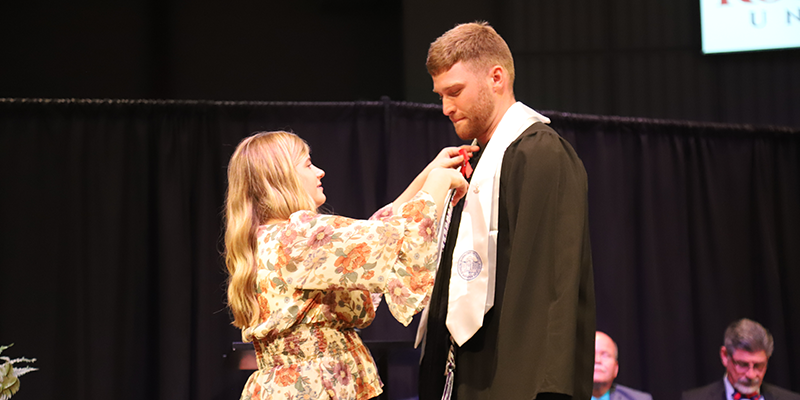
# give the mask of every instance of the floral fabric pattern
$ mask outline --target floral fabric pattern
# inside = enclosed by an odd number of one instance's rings
[[[414,314],[422,310],[429,301],[437,266],[436,237],[435,204],[429,194],[420,191],[413,199],[401,206],[399,215],[392,215],[390,206],[385,207],[368,220],[358,220],[306,211],[295,212],[287,221],[261,226],[257,233],[257,294],[260,311],[259,324],[242,330],[243,341],[253,341],[260,369],[253,373],[243,389],[242,400],[329,399],[348,400],[373,398],[381,393],[381,383],[371,356],[353,328],[367,327],[374,320],[378,294],[383,293],[390,312],[401,323],[408,326]]]

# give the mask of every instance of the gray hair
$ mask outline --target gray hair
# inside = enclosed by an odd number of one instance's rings
[[[729,356],[733,355],[736,350],[743,350],[751,352],[765,351],[768,358],[772,355],[774,348],[773,338],[769,331],[760,324],[747,318],[743,318],[730,324],[725,331],[724,342],[724,346]]]

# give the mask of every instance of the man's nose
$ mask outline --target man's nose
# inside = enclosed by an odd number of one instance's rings
[[[452,115],[455,111],[455,107],[451,100],[443,99],[442,102],[443,110],[443,114],[447,116],[448,116]]]
[[[746,373],[746,377],[749,379],[756,379],[760,377],[760,372],[754,367],[750,367]]]

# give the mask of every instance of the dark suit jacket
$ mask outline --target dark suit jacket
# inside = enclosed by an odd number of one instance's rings
[[[654,400],[651,394],[630,388],[619,384],[615,384],[612,388],[609,396],[610,396],[609,400]]]
[[[719,380],[703,387],[693,389],[683,392],[681,399],[684,400],[728,400],[724,397],[726,396],[724,381]],[[786,390],[771,384],[763,383],[761,387],[761,393],[766,400],[800,400],[800,394]]]

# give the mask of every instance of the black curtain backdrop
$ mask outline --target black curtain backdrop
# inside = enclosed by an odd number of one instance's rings
[[[314,162],[326,171],[324,182],[330,212],[360,218],[393,199],[442,146],[460,143],[436,105],[395,102],[313,103],[188,102],[0,99],[0,306],[0,344],[16,343],[2,355],[36,357],[39,371],[24,376],[16,399],[236,399],[249,371],[239,371],[226,356],[239,338],[224,307],[224,269],[221,255],[222,217],[226,163],[239,139],[260,130],[293,130],[310,143]],[[543,111],[583,159],[589,176],[591,227],[599,326],[620,344],[620,382],[653,393],[656,400],[674,399],[684,390],[722,378],[718,352],[725,326],[734,319],[750,317],[764,324],[775,336],[776,346],[766,381],[800,392],[800,296],[793,291],[800,283],[800,130],[786,128],[721,125],[580,115]],[[363,331],[367,341],[395,343],[413,341],[414,329],[402,329],[382,308],[374,326]],[[385,379],[388,399],[412,397],[416,384],[408,357],[388,361],[399,372]]]

